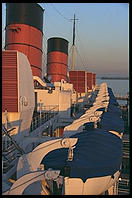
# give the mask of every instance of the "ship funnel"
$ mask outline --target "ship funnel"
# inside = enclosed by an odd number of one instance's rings
[[[52,77],[52,82],[61,82],[62,79],[67,80],[67,76],[68,60],[68,41],[62,38],[53,37],[53,38],[48,39],[47,48],[47,75]]]
[[[43,14],[44,10],[36,3],[6,3],[6,28],[5,49],[8,50],[17,50],[23,53],[27,56],[30,63],[33,75],[41,77],[42,75],[42,47],[43,27]]]

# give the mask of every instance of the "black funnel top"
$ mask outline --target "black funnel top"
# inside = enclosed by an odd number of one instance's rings
[[[26,24],[34,27],[38,29],[43,33],[43,15],[44,9],[36,3],[6,3],[6,26],[10,25],[11,24]]]
[[[53,37],[53,38],[48,39],[48,46],[47,53],[54,51],[58,51],[63,52],[68,55],[68,41],[62,38],[57,37]]]

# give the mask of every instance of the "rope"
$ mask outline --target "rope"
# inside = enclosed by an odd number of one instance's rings
[[[49,4],[56,10],[56,12],[66,20],[69,22],[71,22],[71,20],[67,18],[59,11],[58,10],[53,4],[54,3]]]

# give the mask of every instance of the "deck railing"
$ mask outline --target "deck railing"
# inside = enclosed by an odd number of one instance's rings
[[[128,97],[128,95],[124,96],[120,95],[115,95],[115,98],[118,100],[128,100],[129,95]]]
[[[43,106],[41,107],[41,111],[37,113],[39,113],[39,114],[33,117],[31,124],[30,131],[31,132],[42,125],[43,124],[53,117],[58,114],[59,110],[59,106],[58,105],[54,106],[53,105],[51,106]]]
[[[126,195],[124,194],[128,195],[130,190],[130,188],[129,179],[121,179],[123,180],[119,181],[118,190],[118,195]]]

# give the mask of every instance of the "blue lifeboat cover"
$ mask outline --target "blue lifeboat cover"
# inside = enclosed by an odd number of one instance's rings
[[[101,126],[101,128],[102,128],[109,131],[110,130],[116,131],[120,133],[123,132],[124,132],[124,122],[122,118],[113,112],[104,112],[101,117],[101,121],[99,122]]]
[[[115,97],[113,93],[111,88],[108,87],[108,91],[110,99],[110,103],[111,102],[116,105],[119,105],[118,102],[117,102]]]
[[[122,112],[120,108],[115,106],[116,105],[112,105],[110,102],[108,106],[108,111],[111,112],[118,114],[120,117],[122,114]]]
[[[117,171],[121,168],[120,167],[122,159],[122,140],[117,136],[107,131],[100,129],[93,129],[95,130],[81,132],[70,137],[77,137],[78,139],[74,149],[74,153],[73,160],[71,161],[67,161],[68,153],[68,149],[59,149],[52,151],[46,155],[43,161],[45,168],[46,169],[50,168],[62,170],[65,167],[69,167],[69,174],[68,176],[72,178],[80,178],[85,182],[87,178],[100,177],[105,176],[112,175]],[[63,176],[62,172],[61,173]]]

